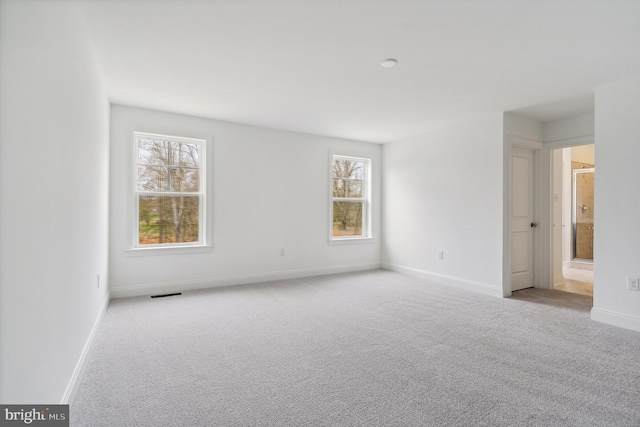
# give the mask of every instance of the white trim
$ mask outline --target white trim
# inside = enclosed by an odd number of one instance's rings
[[[508,134],[507,136],[510,142],[511,146],[516,146],[534,151],[543,148],[543,143],[537,140],[530,139],[512,135]]]
[[[368,243],[375,238],[373,215],[374,198],[373,183],[374,172],[373,174],[374,162],[372,153],[352,152],[348,150],[345,151],[329,150],[328,187],[328,243],[331,245]],[[365,165],[363,197],[358,199],[353,199],[353,201],[362,201],[364,206],[363,231],[367,235],[361,236],[357,236],[333,237],[333,164],[336,157],[347,159],[352,159],[364,161]]]
[[[63,404],[70,404],[72,403],[78,388],[81,379],[84,373],[94,343],[98,328],[104,316],[110,301],[110,294],[108,291],[97,315],[90,333],[86,341],[75,368],[60,403]]]
[[[370,270],[379,269],[381,264],[368,264],[350,264],[346,265],[268,272],[240,275],[225,276],[212,278],[195,280],[146,284],[116,287],[111,289],[112,298],[121,298],[178,292],[192,290],[212,288],[245,284],[256,283],[279,280],[293,279],[314,276]]]
[[[394,264],[382,263],[381,268],[415,277],[426,279],[438,283],[456,287],[496,297],[504,298],[502,286],[488,284],[461,278],[404,266]]]
[[[574,146],[587,145],[594,144],[595,138],[594,134],[585,135],[563,139],[545,141],[544,145],[552,149],[557,148],[562,148]]]
[[[373,243],[377,240],[373,237],[344,237],[340,238],[335,238],[328,241],[329,245],[339,245],[360,244],[368,244]]]
[[[132,135],[132,143],[130,153],[130,171],[127,182],[127,230],[129,243],[125,252],[127,257],[138,256],[211,252],[211,239],[210,235],[211,225],[209,219],[208,168],[211,139],[207,137],[187,137],[133,130]],[[137,190],[137,151],[138,147],[137,140],[142,137],[155,138],[190,144],[196,144],[198,148],[200,187],[198,192],[183,193],[169,192],[154,192]],[[181,195],[199,197],[199,241],[191,243],[182,243],[150,245],[140,245],[138,240],[139,234],[139,222],[134,220],[139,216],[139,194],[148,195],[166,196]],[[194,247],[198,247],[201,249],[187,249]]]
[[[124,250],[126,258],[162,255],[174,255],[187,254],[206,253],[213,252],[213,246],[209,245],[197,245],[173,246],[162,246],[140,247]]]
[[[591,311],[591,320],[635,331],[640,332],[640,317],[619,313],[593,307]]]
[[[562,285],[565,283],[565,279],[563,275],[561,274],[557,275],[554,275],[553,281],[553,285],[554,287],[557,286]]]

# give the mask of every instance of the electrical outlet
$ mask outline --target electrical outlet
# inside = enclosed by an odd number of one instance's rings
[[[443,259],[444,257],[444,251],[442,250],[438,250],[438,259]]]
[[[100,274],[98,274],[97,277],[97,288],[100,288]]]
[[[630,290],[635,291],[639,291],[639,278],[635,277],[627,277],[627,289]]]
[[[286,249],[282,248],[280,250],[280,256],[285,256],[285,250]]]

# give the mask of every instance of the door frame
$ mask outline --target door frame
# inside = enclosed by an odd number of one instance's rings
[[[553,150],[585,145],[595,144],[595,136],[593,134],[582,136],[552,141],[543,144],[542,153],[542,174],[544,178],[543,186],[543,190],[540,201],[544,207],[544,216],[547,226],[544,234],[541,234],[544,240],[542,247],[544,251],[543,255],[543,259],[547,266],[547,270],[541,271],[546,279],[543,289],[553,289],[553,274],[552,263],[554,254],[553,249],[553,230],[551,226],[553,217],[553,179],[552,181],[553,167],[552,162]]]
[[[507,135],[507,143],[504,151],[505,159],[504,199],[503,220],[504,227],[503,238],[503,296],[508,297],[512,296],[511,283],[511,208],[512,156],[512,147],[519,147],[533,151],[534,157],[534,218],[538,224],[537,231],[534,236],[534,261],[533,271],[535,288],[543,288],[545,280],[539,280],[545,277],[545,268],[550,268],[545,263],[542,249],[545,242],[539,236],[545,236],[548,228],[548,219],[545,223],[542,207],[540,201],[543,200],[541,191],[544,187],[543,176],[543,150],[544,146],[542,142],[513,135]]]

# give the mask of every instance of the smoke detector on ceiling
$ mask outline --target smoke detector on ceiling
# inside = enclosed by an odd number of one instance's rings
[[[381,62],[381,66],[387,68],[395,67],[397,64],[399,62],[395,59],[390,58]]]

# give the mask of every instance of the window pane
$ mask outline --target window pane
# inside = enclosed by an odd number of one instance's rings
[[[172,191],[179,192],[195,192],[199,191],[199,169],[171,168],[170,170]]]
[[[334,179],[333,182],[333,198],[362,198],[363,191],[363,181],[354,180]]]
[[[138,138],[138,164],[157,165],[164,165],[168,164],[168,154],[171,143],[167,141],[150,139],[151,138]]]
[[[169,170],[167,167],[138,165],[138,170],[137,187],[139,191],[169,191]]]
[[[359,161],[355,162],[351,161],[349,166],[349,177],[352,178],[361,180],[364,179],[364,163]]]
[[[353,198],[361,198],[362,196],[363,181],[351,180],[347,182],[348,191],[346,197]]]
[[[333,201],[333,237],[344,236],[362,236],[363,218],[363,202]]]
[[[172,142],[167,140],[146,138],[138,138],[138,163],[150,165],[169,165],[187,167],[199,167],[199,158],[198,145],[178,142]]]
[[[333,165],[333,174],[334,178],[347,178],[349,177],[348,173],[349,165],[350,162],[347,160],[335,159]]]
[[[364,179],[364,162],[360,161],[351,160],[345,159],[334,159],[333,168],[333,178],[343,178]]]
[[[139,245],[150,244],[177,243],[186,242],[199,242],[199,196],[139,196]]]
[[[198,145],[194,144],[181,143],[177,142],[173,142],[171,145],[171,164],[176,166],[189,167],[199,167],[198,149]]]
[[[346,185],[344,180],[340,179],[334,179],[333,182],[333,197],[346,197]]]

